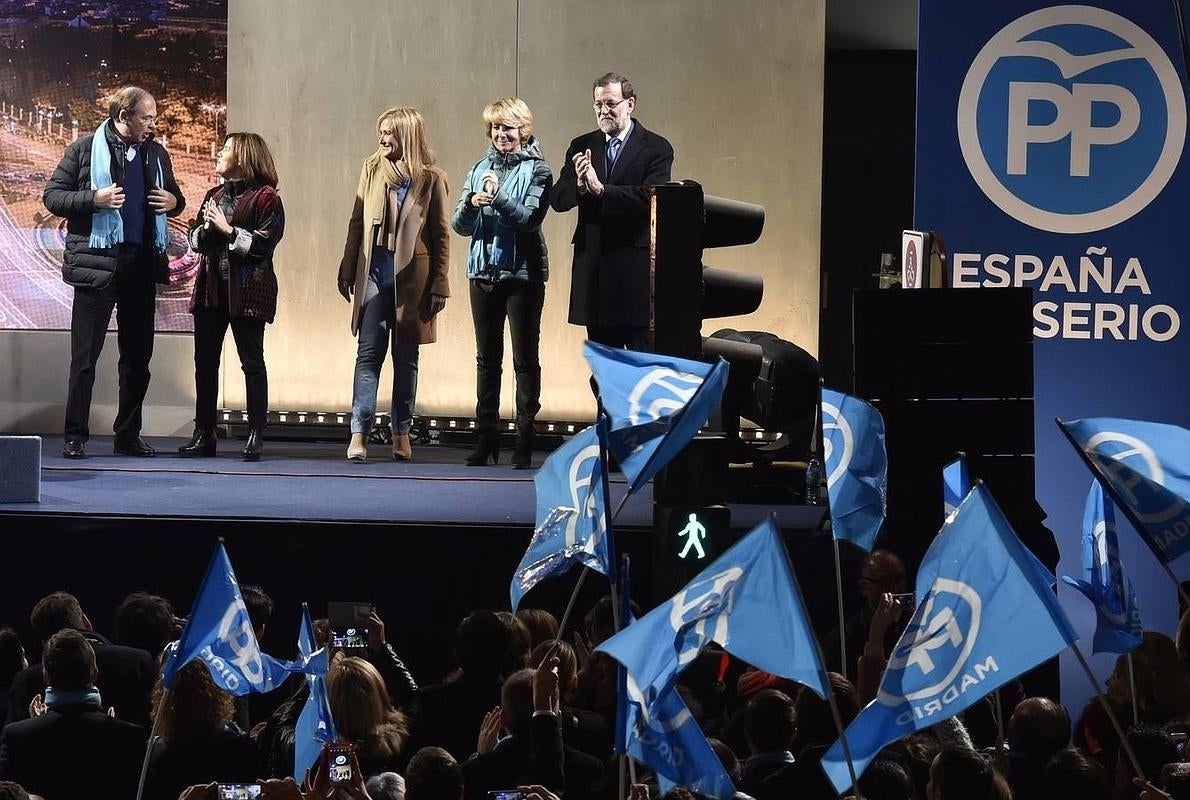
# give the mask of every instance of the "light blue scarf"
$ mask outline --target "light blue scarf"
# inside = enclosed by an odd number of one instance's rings
[[[118,209],[96,208],[93,214],[89,247],[99,249],[117,246],[124,241],[123,221]],[[91,186],[96,190],[111,187],[114,183],[111,166],[111,150],[106,137],[107,119],[96,130],[91,143]],[[169,241],[165,214],[151,212],[154,218],[154,243],[158,252],[165,252]],[[158,159],[155,186],[159,188],[163,187],[163,169]],[[147,142],[140,146],[147,147]]]
[[[102,707],[101,695],[96,687],[92,686],[82,690],[56,690],[52,687],[47,687],[44,696],[44,701],[48,710],[60,706],[87,703],[98,707]]]

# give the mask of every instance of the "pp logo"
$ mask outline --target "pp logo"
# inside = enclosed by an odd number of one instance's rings
[[[962,84],[957,111],[958,138],[966,165],[981,190],[1002,211],[1026,225],[1056,233],[1085,233],[1110,228],[1139,213],[1160,194],[1179,163],[1186,132],[1186,107],[1181,81],[1168,56],[1151,36],[1130,20],[1104,9],[1078,5],[1061,5],[1034,11],[1011,22],[992,37],[974,59]]]
[[[678,656],[678,666],[684,666],[693,660],[705,644],[713,640],[726,647],[730,635],[729,620],[734,601],[734,589],[745,573],[741,567],[734,566],[709,577],[691,583],[673,598],[670,613],[670,623],[673,630],[684,634],[682,648]]]
[[[832,487],[837,479],[845,473],[853,455],[855,437],[850,425],[837,406],[824,400],[822,406],[823,451],[824,464],[827,472],[827,486]]]
[[[905,700],[913,701],[926,700],[942,694],[963,674],[979,636],[982,602],[978,593],[968,585],[951,579],[938,578],[934,583],[923,607],[919,612],[917,626],[912,624],[894,651],[887,667],[885,680],[899,672],[900,696],[885,691],[883,681],[877,698],[886,705],[897,706]]]
[[[238,595],[233,602],[229,604],[219,624],[218,637],[232,652],[231,662],[252,686],[259,687],[265,683],[263,660],[247,610],[242,599]]]
[[[1132,435],[1114,431],[1101,431],[1090,438],[1084,446],[1085,451],[1099,464],[1109,478],[1114,489],[1122,495],[1141,522],[1151,524],[1168,522],[1182,513],[1187,504],[1179,498],[1164,508],[1154,504],[1162,502],[1146,484],[1146,480],[1164,486],[1166,478],[1160,459],[1152,448],[1144,441]]]
[[[598,508],[594,482],[602,480],[602,473],[583,466],[594,460],[594,466],[599,467],[600,449],[598,443],[584,448],[571,460],[568,471],[568,479],[573,509],[578,513],[569,516],[566,526],[566,542],[568,546],[576,544],[576,530],[579,519],[594,519],[596,523],[596,534],[601,534],[605,527],[602,507]]]
[[[904,255],[905,277],[904,283],[907,288],[917,286],[917,276],[919,265],[919,261],[916,242],[910,239],[906,244]]]
[[[679,372],[669,368],[658,367],[651,370],[638,381],[630,393],[628,414],[631,425],[638,425],[652,421],[678,410],[685,406],[693,396],[702,382],[703,378],[692,373]]]

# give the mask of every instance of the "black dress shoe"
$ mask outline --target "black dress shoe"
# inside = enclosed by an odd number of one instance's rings
[[[258,429],[250,429],[247,440],[242,455],[243,462],[252,462],[259,461],[262,453],[263,443],[262,432]]]
[[[216,455],[217,440],[214,430],[196,427],[189,441],[185,444],[178,448],[178,454],[183,457],[212,457]]]
[[[117,437],[114,442],[113,451],[115,454],[119,454],[138,457],[150,457],[155,456],[156,451],[150,446],[139,436],[125,438]]]
[[[71,438],[65,440],[62,455],[68,459],[82,459],[86,457],[83,440],[79,439]]]

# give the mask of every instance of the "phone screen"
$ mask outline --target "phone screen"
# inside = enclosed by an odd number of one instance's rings
[[[254,783],[218,783],[218,794],[219,800],[253,800],[261,796],[262,788],[260,784]]]
[[[494,790],[488,792],[489,800],[523,800],[524,796],[523,793],[515,789],[510,789],[506,790]]]
[[[367,644],[369,618],[372,607],[372,603],[332,601],[328,605],[328,617],[330,629],[331,646],[337,648],[364,648]]]
[[[328,777],[331,783],[343,783],[352,781],[352,772],[350,746],[329,746],[327,751]]]
[[[365,648],[367,644],[368,628],[349,627],[339,630],[331,629],[331,646],[338,648]]]

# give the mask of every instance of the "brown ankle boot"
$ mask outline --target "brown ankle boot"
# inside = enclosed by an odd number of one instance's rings
[[[392,454],[393,460],[400,461],[410,461],[413,459],[409,434],[394,435],[392,442]]]

